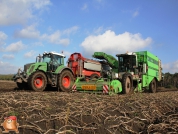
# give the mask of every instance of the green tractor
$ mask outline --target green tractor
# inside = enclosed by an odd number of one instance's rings
[[[32,90],[40,92],[45,90],[47,86],[53,87],[57,87],[57,88],[62,91],[69,92],[71,89],[72,84],[73,86],[74,80],[74,75],[71,69],[65,66],[64,65],[64,60],[65,56],[62,54],[57,53],[53,52],[48,52],[50,53],[44,52],[43,55],[40,55],[36,57],[36,61],[35,63],[31,63],[24,65],[24,70],[19,69],[17,74],[15,74],[13,78],[15,82],[16,82],[19,89],[23,89],[28,88],[32,89]]]
[[[79,77],[71,88],[75,91],[99,92],[108,93],[124,93],[126,94],[134,92],[139,92],[148,91],[154,93],[157,91],[158,83],[162,78],[162,74],[161,72],[162,70],[160,58],[159,60],[158,57],[147,51],[141,51],[139,52],[133,52],[122,54],[117,54],[118,60],[113,57],[113,56],[106,54],[102,52],[95,52],[93,56],[94,57],[102,60],[106,60],[112,69],[111,71],[106,74],[108,74],[108,78],[101,78],[94,81],[92,80],[90,81],[86,81],[80,78]]]

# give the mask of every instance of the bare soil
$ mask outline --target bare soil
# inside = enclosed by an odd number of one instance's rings
[[[38,92],[28,91],[21,91],[17,90],[17,86],[14,82],[6,81],[0,81],[0,124],[3,123],[5,117],[12,115],[17,116],[17,121],[20,125],[18,129],[20,134],[139,134],[154,134],[177,134],[178,130],[178,90],[160,88],[157,93],[153,94],[149,93],[136,93],[128,95],[120,94],[122,95],[105,95],[99,94],[77,93],[69,93],[53,91]],[[0,129],[5,130],[1,125]]]

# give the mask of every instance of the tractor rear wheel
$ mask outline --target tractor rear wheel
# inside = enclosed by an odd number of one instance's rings
[[[31,74],[28,80],[28,84],[30,88],[31,89],[35,91],[40,92],[45,90],[47,84],[47,80],[46,76],[43,72],[37,71],[38,72],[33,72],[35,73]]]
[[[151,83],[149,85],[149,91],[152,93],[156,93],[157,87],[157,83],[155,79],[153,79]]]
[[[64,72],[63,70],[59,76],[58,81],[58,86],[61,90],[65,92],[69,92],[73,90],[72,89],[71,87],[73,86],[74,82],[74,77],[72,73],[68,70],[64,70]]]
[[[123,75],[122,81],[122,85],[123,93],[126,94],[132,93],[133,88],[132,83],[132,76],[128,73],[127,73]]]

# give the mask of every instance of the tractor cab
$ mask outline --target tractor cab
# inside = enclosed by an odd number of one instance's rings
[[[40,62],[47,63],[47,70],[50,71],[54,71],[59,67],[57,66],[64,65],[64,60],[65,56],[62,54],[52,52],[46,53],[45,51],[41,57],[41,55],[37,56],[36,61],[36,62]]]
[[[127,73],[131,73],[133,75],[135,71],[135,69],[137,66],[137,58],[136,53],[133,53],[129,52],[131,53],[121,54],[116,55],[118,58],[118,65],[119,63],[118,67],[118,71],[121,77],[123,75],[121,74]]]

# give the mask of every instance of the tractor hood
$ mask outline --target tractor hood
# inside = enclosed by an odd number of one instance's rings
[[[27,69],[33,64],[35,63],[27,63],[29,64],[25,64],[24,67],[24,72],[27,72]]]
[[[28,76],[32,73],[37,70],[41,70],[45,72],[47,71],[47,63],[45,62],[36,62],[38,63],[33,63],[27,64],[25,65],[24,70],[25,72],[25,66],[27,68],[26,72]]]

